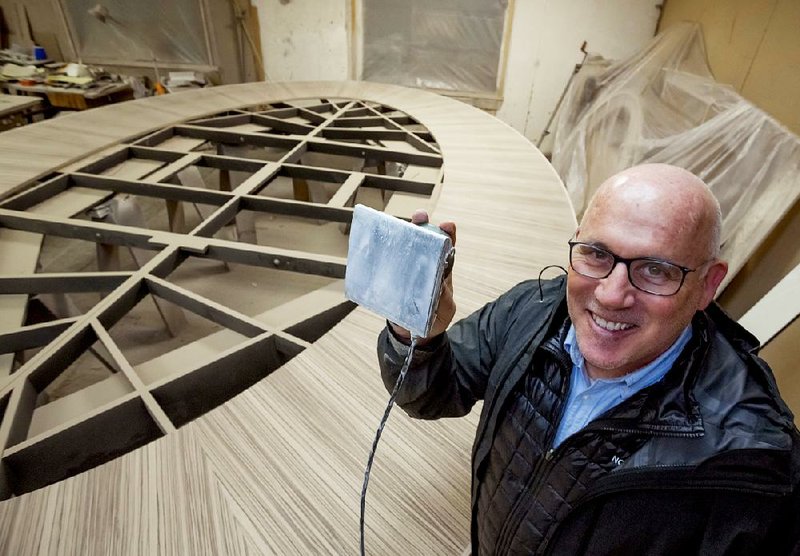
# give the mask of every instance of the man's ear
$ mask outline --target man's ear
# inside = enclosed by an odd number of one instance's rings
[[[711,265],[706,273],[702,286],[703,292],[698,309],[703,310],[713,301],[719,286],[727,274],[728,270],[728,263],[720,260],[715,260]]]

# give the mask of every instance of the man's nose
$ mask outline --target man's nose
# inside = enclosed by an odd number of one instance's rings
[[[600,303],[609,308],[623,308],[628,307],[633,303],[634,297],[633,287],[629,280],[627,267],[623,262],[618,262],[606,278],[598,280],[598,284],[595,290],[595,296]]]

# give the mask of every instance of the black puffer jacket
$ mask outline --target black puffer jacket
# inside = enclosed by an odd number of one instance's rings
[[[611,409],[551,451],[552,442],[567,393],[571,362],[561,346],[567,321],[564,278],[543,283],[542,296],[536,282],[524,282],[480,310],[452,326],[445,335],[417,352],[397,402],[409,415],[429,419],[467,414],[477,400],[485,399],[473,449],[472,554],[800,554],[800,439],[791,413],[779,397],[770,369],[753,353],[758,342],[714,305],[694,318],[692,339],[665,378]],[[385,385],[392,388],[407,350],[386,329],[379,339],[379,357]]]

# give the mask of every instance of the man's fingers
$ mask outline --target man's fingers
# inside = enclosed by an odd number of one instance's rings
[[[418,225],[427,223],[429,221],[429,217],[426,211],[422,209],[418,209],[411,215],[411,222]]]
[[[429,222],[429,216],[426,210],[422,209],[416,209],[411,217],[411,223],[417,225],[424,224]],[[456,241],[456,224],[450,221],[446,221],[439,224],[439,228],[449,235],[454,245]]]
[[[456,224],[451,221],[446,221],[439,224],[439,228],[449,235],[451,239],[454,247],[456,243]]]

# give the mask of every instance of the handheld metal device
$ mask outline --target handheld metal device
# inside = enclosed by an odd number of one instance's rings
[[[451,238],[439,228],[429,224],[415,225],[362,205],[356,205],[353,214],[345,279],[345,293],[346,297],[410,331],[412,339],[405,361],[392,391],[376,433],[365,469],[360,502],[360,555],[365,555],[365,517],[366,497],[370,474],[378,443],[396,397],[406,375],[416,347],[417,339],[427,337],[434,321],[443,279],[452,267],[454,252]]]
[[[451,237],[433,225],[415,225],[362,205],[355,205],[350,235],[345,282],[345,296],[352,301],[367,308],[410,331],[413,337],[424,337],[428,335],[433,324],[443,279],[449,271],[454,253]]]

